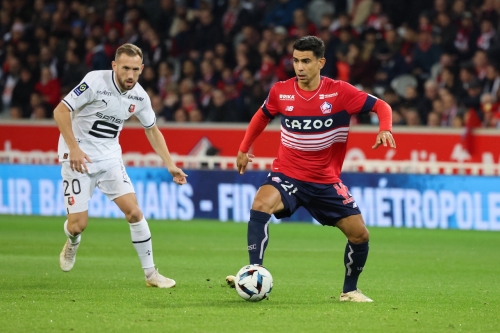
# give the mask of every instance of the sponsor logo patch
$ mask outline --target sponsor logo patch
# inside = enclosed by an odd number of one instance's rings
[[[290,95],[280,94],[279,97],[280,100],[294,101],[295,97],[295,95]]]
[[[332,109],[332,104],[328,103],[329,102],[324,102],[320,107],[321,111],[323,114],[327,114],[331,113]]]
[[[282,181],[279,177],[272,177],[272,181],[279,183]]]
[[[75,96],[79,96],[90,87],[84,82],[77,87],[72,91],[77,95]]]
[[[291,112],[292,110],[293,112],[294,107],[295,106],[286,106],[285,111]]]
[[[334,92],[336,93],[328,94],[321,94],[319,95],[319,99],[325,99],[329,98],[336,97],[338,96],[338,92]]]

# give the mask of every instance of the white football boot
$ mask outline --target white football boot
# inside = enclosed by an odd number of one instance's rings
[[[75,263],[76,259],[76,253],[78,249],[80,243],[75,244],[71,244],[69,240],[68,238],[60,254],[60,266],[63,271],[66,272],[70,271],[73,267]]]
[[[172,279],[165,277],[158,272],[159,271],[155,269],[153,273],[148,277],[145,278],[146,282],[146,285],[149,287],[168,288],[172,288],[176,286],[176,282]]]
[[[231,288],[235,288],[235,284],[236,278],[235,276],[230,275],[226,277],[226,281],[227,285]]]
[[[361,290],[357,289],[356,290],[346,293],[341,293],[340,297],[340,301],[343,302],[347,301],[348,302],[372,302],[374,301],[363,294],[362,294]]]

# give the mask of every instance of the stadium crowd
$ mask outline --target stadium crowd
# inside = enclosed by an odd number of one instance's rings
[[[145,67],[139,81],[150,97],[159,122],[247,122],[264,101],[272,84],[279,80],[286,80],[294,75],[292,57],[293,42],[302,36],[316,35],[325,41],[327,62],[322,75],[347,81],[361,89],[383,99],[392,106],[394,125],[442,127],[500,127],[500,0],[425,0],[411,1],[389,0],[160,0],[90,1],[2,0],[0,12],[0,65],[1,117],[13,119],[27,118],[36,119],[52,118],[52,110],[66,94],[74,88],[88,71],[110,69],[116,48],[126,42],[136,44],[143,50]],[[351,119],[353,123],[375,124],[377,117],[368,116]]]

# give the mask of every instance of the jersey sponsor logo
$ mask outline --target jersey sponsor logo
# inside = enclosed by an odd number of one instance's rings
[[[129,95],[128,98],[129,99],[140,101],[143,101],[144,99],[145,98],[141,97]]]
[[[325,99],[329,98],[336,97],[338,96],[338,92],[334,92],[336,93],[328,94],[321,94],[319,95],[319,99]]]
[[[294,106],[286,106],[285,111],[290,112],[292,112],[294,108]]]
[[[293,101],[295,100],[295,95],[292,95],[280,94],[279,97],[280,100]]]
[[[285,126],[292,129],[311,130],[315,129],[317,130],[330,128],[333,124],[333,119],[329,118],[324,120],[320,119],[293,119],[293,120],[286,118],[284,121]]]
[[[111,96],[111,92],[104,90],[98,90],[97,93],[98,94],[106,95],[107,96]]]
[[[97,111],[96,116],[104,120],[107,120],[112,122],[114,123],[121,124],[125,121],[122,119],[120,119],[113,116],[101,114],[103,113]]]
[[[135,110],[135,104],[130,104],[129,109],[128,107],[128,112],[131,113],[133,113]]]
[[[279,183],[281,182],[281,179],[278,177],[272,177],[272,179],[271,177],[272,181]]]
[[[321,104],[320,109],[321,110],[323,114],[327,114],[331,113],[332,109],[332,104],[331,104],[327,102],[323,102],[325,103]]]
[[[84,82],[77,87],[72,91],[77,95],[75,96],[79,96],[90,87]]]

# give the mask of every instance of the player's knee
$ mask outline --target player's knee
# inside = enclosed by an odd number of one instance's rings
[[[143,217],[143,216],[142,212],[138,206],[135,206],[129,210],[125,212],[124,211],[127,221],[131,223],[140,222]]]
[[[252,210],[254,210],[267,213],[270,214],[274,213],[274,204],[268,201],[269,200],[264,200],[256,198],[255,199],[252,205]]]
[[[76,218],[78,219],[73,219],[72,221],[68,221],[67,229],[69,233],[73,235],[74,236],[81,234],[85,229],[87,225],[87,221],[81,218]]]
[[[356,244],[360,244],[365,243],[369,241],[369,233],[367,229],[365,228],[364,228],[359,232],[352,235],[348,238],[350,242]]]

